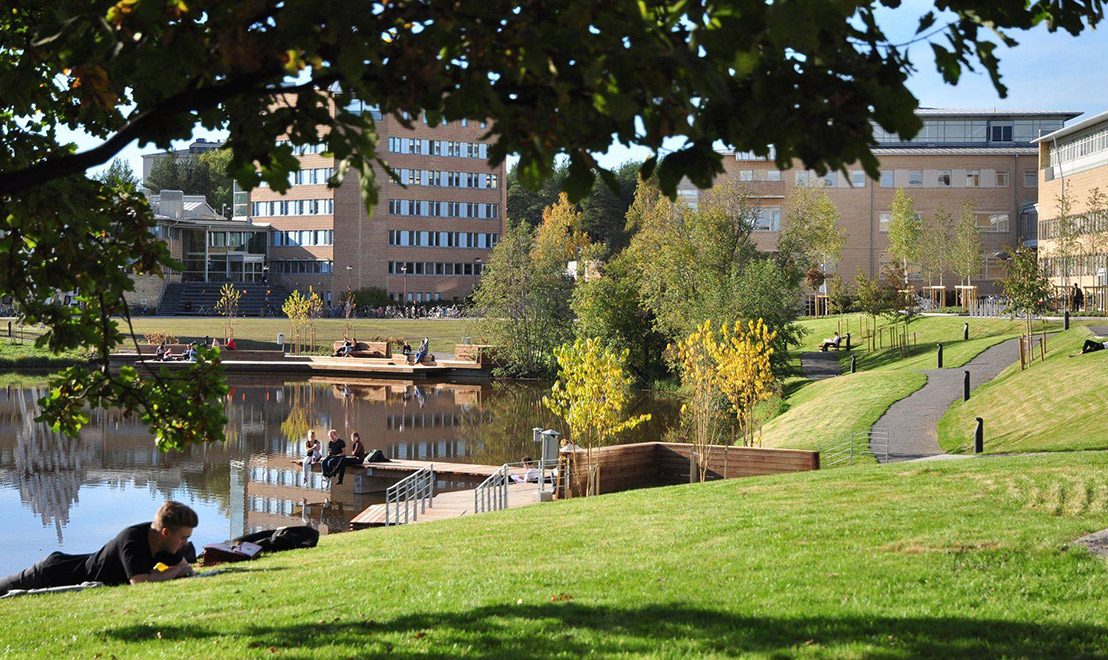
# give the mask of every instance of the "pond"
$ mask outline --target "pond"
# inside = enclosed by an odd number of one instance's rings
[[[145,428],[132,416],[97,409],[77,439],[65,438],[34,422],[38,400],[48,392],[44,384],[14,384],[0,390],[0,575],[14,573],[53,551],[80,553],[95,551],[127,525],[151,519],[161,502],[171,498],[191,505],[201,518],[193,539],[197,547],[262,529],[307,523],[325,534],[347,530],[350,518],[382,499],[380,495],[357,495],[325,489],[318,471],[303,485],[299,464],[307,431],[314,428],[322,439],[332,427],[345,439],[358,430],[367,448],[381,448],[388,457],[497,465],[537,453],[530,432],[536,425],[566,431],[540,403],[549,386],[531,383],[477,384],[325,379],[298,380],[230,378],[230,391],[224,403],[228,421],[226,442],[167,453],[158,452]],[[651,413],[654,419],[621,437],[622,443],[662,439],[676,425],[680,404],[671,396],[639,392],[632,406],[633,414]]]

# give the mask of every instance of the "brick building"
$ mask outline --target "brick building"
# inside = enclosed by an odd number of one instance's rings
[[[859,270],[874,277],[889,260],[887,232],[892,201],[897,189],[902,188],[913,198],[915,211],[925,215],[934,213],[939,203],[956,218],[964,200],[974,204],[986,259],[984,271],[974,282],[983,294],[996,292],[995,281],[1003,276],[1003,263],[993,255],[1008,245],[1037,240],[1037,225],[1033,209],[1038,197],[1038,151],[1031,140],[1062,127],[1065,121],[1080,114],[1071,112],[991,111],[922,108],[918,112],[925,125],[912,141],[876,129],[877,146],[872,150],[881,163],[881,178],[873,181],[858,165],[821,177],[799,166],[779,171],[771,157],[765,159],[729,152],[725,164],[726,175],[746,185],[760,208],[754,238],[763,250],[774,250],[783,217],[788,215],[787,199],[795,187],[825,185],[839,213],[847,237],[838,265],[830,267],[850,283]],[[696,192],[687,188],[681,194],[687,199],[700,198]],[[948,286],[958,283],[956,275],[948,274],[945,279]],[[910,275],[921,284],[919,272],[910,268]]]
[[[1095,190],[1108,196],[1108,112],[1104,112],[1043,136],[1035,141],[1038,150],[1039,174],[1038,212],[1039,216],[1039,258],[1053,284],[1067,290],[1075,283],[1086,289],[1087,307],[1105,309],[1108,277],[1108,200],[1095,201],[1089,198]],[[1060,222],[1063,185],[1069,202],[1068,222]]]
[[[335,159],[324,154],[321,144],[296,148],[301,170],[293,174],[292,187],[282,196],[265,187],[235,194],[235,217],[249,216],[255,223],[269,225],[268,266],[270,275],[294,288],[314,287],[330,300],[337,301],[346,290],[375,286],[387,290],[393,299],[415,302],[459,300],[470,294],[505,226],[506,166],[488,167],[485,121],[461,120],[433,128],[417,118],[411,128],[369,106],[356,101],[349,110],[370,114],[376,125],[381,153],[390,166],[399,173],[403,185],[391,181],[381,169],[376,172],[381,194],[372,215],[367,214],[352,173],[337,190],[325,186],[336,165]]]

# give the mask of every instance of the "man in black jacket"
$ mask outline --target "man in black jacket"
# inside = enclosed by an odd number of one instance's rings
[[[101,582],[109,586],[163,581],[192,575],[192,568],[181,553],[198,523],[197,514],[185,504],[167,500],[158,511],[153,522],[147,522],[128,527],[94,554],[69,555],[56,552],[19,573],[0,580],[0,597],[12,590],[26,590],[74,585],[90,581]],[[158,572],[154,567],[159,562],[170,567],[166,570]]]

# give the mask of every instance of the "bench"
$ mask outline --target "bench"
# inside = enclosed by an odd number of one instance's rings
[[[370,342],[356,341],[353,349],[349,355],[350,357],[388,359],[392,356],[390,343],[386,341]],[[338,341],[333,344],[332,355],[336,354],[343,345],[344,341]]]
[[[844,336],[840,336],[840,344],[831,344],[825,347],[823,342],[817,345],[817,349],[823,352],[832,351],[851,350],[850,332]]]
[[[491,346],[484,344],[457,344],[455,347],[455,361],[473,362],[480,365],[484,363],[489,357],[490,350]]]

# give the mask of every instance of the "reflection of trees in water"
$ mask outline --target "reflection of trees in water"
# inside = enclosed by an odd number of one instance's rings
[[[78,491],[95,451],[88,442],[51,431],[45,424],[37,423],[33,420],[41,413],[37,401],[47,391],[34,388],[17,392],[21,415],[19,422],[15,427],[15,445],[13,453],[13,480],[22,500],[41,519],[43,526],[54,525],[59,543],[62,543],[62,528],[68,524],[70,509],[78,500]]]
[[[493,385],[493,396],[485,397],[483,406],[463,407],[464,421],[460,429],[461,435],[473,449],[473,462],[492,465],[518,461],[525,455],[535,455],[539,449],[533,441],[532,432],[533,427],[552,428],[564,434],[568,431],[563,421],[544,407],[541,398],[549,392],[549,385],[533,383],[498,383]],[[618,441],[622,443],[630,443],[662,440],[666,434],[678,422],[680,403],[676,398],[642,391],[636,395],[628,413],[632,415],[648,412],[652,414],[652,420],[624,434]]]

